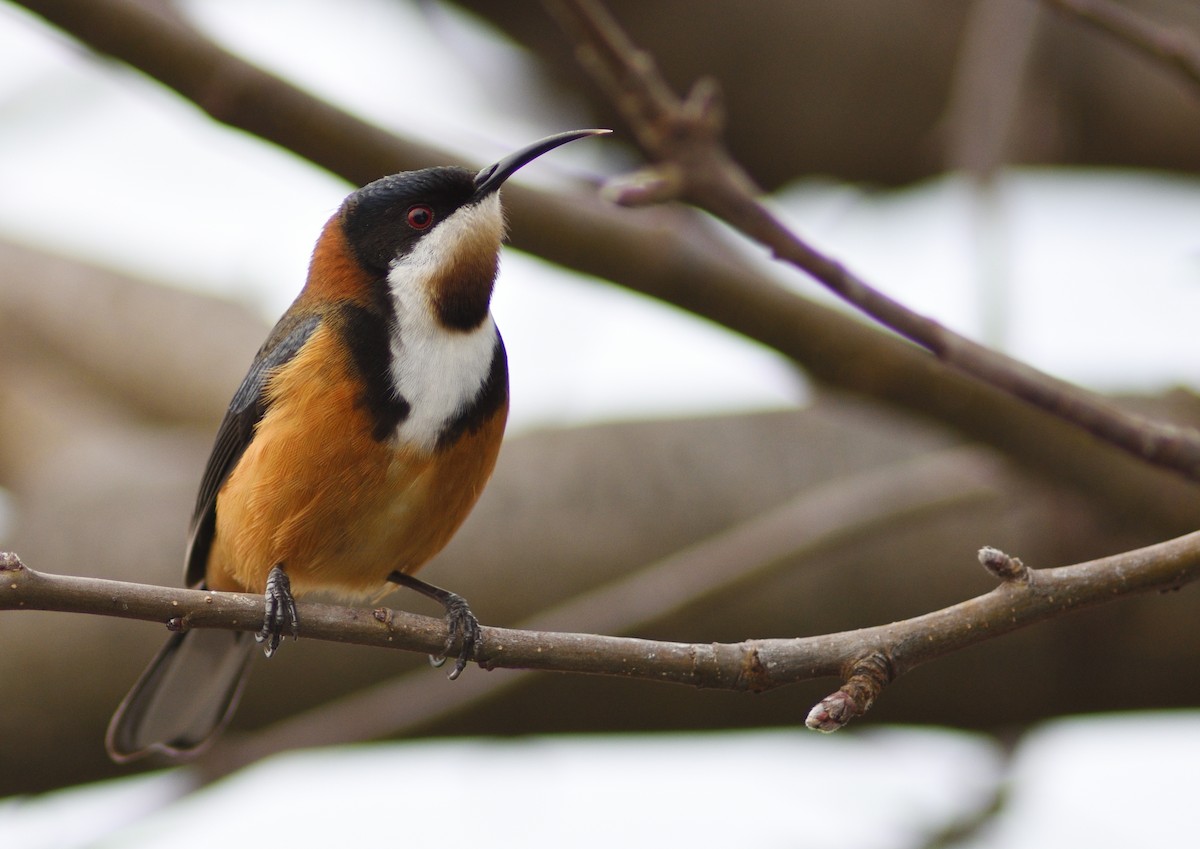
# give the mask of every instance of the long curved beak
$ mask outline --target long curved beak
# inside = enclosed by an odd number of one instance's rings
[[[525,165],[544,154],[569,142],[592,136],[610,133],[609,129],[586,129],[566,132],[542,139],[525,147],[478,172],[475,178],[475,192],[474,199],[478,200],[495,191],[514,173]]]

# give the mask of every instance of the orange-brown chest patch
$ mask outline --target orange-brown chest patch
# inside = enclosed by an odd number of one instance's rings
[[[373,437],[373,418],[361,403],[362,384],[334,328],[322,323],[297,355],[268,380],[269,405],[250,444],[217,496],[215,532],[208,570],[208,584],[215,589],[261,591],[271,566],[283,564],[298,595],[318,589],[359,596],[377,594],[392,570],[414,571],[441,549],[469,513],[493,468],[503,430],[504,417],[445,450],[420,451]]]

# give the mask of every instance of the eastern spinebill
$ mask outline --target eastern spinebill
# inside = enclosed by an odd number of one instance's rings
[[[393,584],[411,588],[443,604],[451,631],[445,652],[460,646],[451,678],[462,671],[479,641],[479,623],[462,597],[414,578],[413,573],[444,547],[472,509],[496,463],[508,411],[508,371],[504,345],[490,311],[504,225],[498,189],[520,167],[562,144],[608,131],[579,129],[540,140],[476,173],[460,167],[437,167],[386,176],[350,194],[319,234],[304,288],[260,348],[220,425],[200,486],[186,552],[186,585],[210,590],[265,593],[264,623],[256,638],[270,657],[285,630],[295,636],[299,628],[294,598],[318,590],[349,599],[377,599]],[[210,742],[229,720],[245,682],[255,642],[246,632],[196,628],[173,634],[120,705],[108,728],[106,747],[117,762],[156,752],[179,759],[194,754]]]

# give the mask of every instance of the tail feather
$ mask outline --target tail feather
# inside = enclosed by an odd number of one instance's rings
[[[184,759],[198,754],[226,725],[241,695],[255,642],[248,633],[208,629],[198,629],[173,635],[159,652],[118,708],[109,725],[106,737],[106,747],[111,758],[118,762],[133,761],[154,752],[176,759]]]

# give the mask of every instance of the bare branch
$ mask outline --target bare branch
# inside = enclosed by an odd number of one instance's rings
[[[1200,432],[1156,422],[1120,409],[1104,399],[976,343],[915,312],[876,289],[835,260],[821,253],[787,228],[756,196],[759,192],[743,169],[728,155],[720,139],[723,117],[713,83],[701,80],[683,101],[676,97],[662,79],[648,54],[634,47],[617,23],[598,2],[587,0],[547,0],[576,44],[582,62],[598,79],[632,126],[646,154],[657,163],[650,172],[659,178],[636,175],[631,189],[620,181],[610,188],[610,196],[618,202],[633,205],[664,200],[663,185],[678,187],[681,197],[718,217],[768,249],[777,258],[810,275],[848,303],[923,348],[948,365],[1065,420],[1143,460],[1175,470],[1193,480],[1200,480]],[[643,187],[649,182],[660,189],[647,193]]]
[[[1178,29],[1161,25],[1147,19],[1134,10],[1110,0],[1042,0],[1045,4],[1056,10],[1115,38],[1129,47],[1159,62],[1176,73],[1192,86],[1200,86],[1200,40]]]
[[[485,656],[475,658],[485,669],[504,667],[619,675],[733,689],[753,689],[757,683],[740,672],[751,646],[695,646],[624,638],[483,628]],[[168,588],[107,580],[40,573],[25,567],[15,555],[0,553],[0,609],[86,613],[165,623],[170,631],[205,627],[256,632],[262,625],[262,597],[257,595]],[[434,654],[440,653],[448,635],[444,621],[385,608],[371,610],[301,602],[297,606],[305,638]],[[786,683],[780,680],[766,684],[771,687]]]
[[[485,669],[516,668],[617,676],[711,688],[760,692],[820,677],[842,676],[847,685],[816,709],[808,721],[826,731],[865,711],[886,682],[930,660],[1050,618],[1137,593],[1178,589],[1200,577],[1200,536],[1199,532],[1152,546],[1080,564],[1029,572],[1029,581],[1005,581],[989,593],[931,613],[890,624],[834,634],[786,639],[754,639],[732,644],[689,644],[607,636],[485,627],[478,661]],[[260,596],[177,589],[38,573],[26,568],[14,554],[0,554],[0,610],[51,610],[165,622],[172,628],[210,627],[254,631],[261,626],[262,605]],[[311,603],[298,605],[305,638],[433,653],[441,650],[447,635],[444,621],[381,608],[374,611]]]
[[[556,631],[568,628],[596,633],[632,634],[707,598],[732,591],[738,585],[762,579],[780,563],[848,538],[868,534],[871,528],[909,521],[923,513],[993,496],[998,464],[977,448],[957,448],[834,480],[807,490],[778,507],[648,565],[627,576],[582,594],[517,624],[523,630]],[[438,716],[529,680],[527,675],[466,676],[453,686],[430,690],[425,676],[410,673],[382,682],[294,716],[287,717],[258,732],[221,740],[200,766],[206,778],[215,778],[271,754],[304,746],[356,743],[406,732]]]

